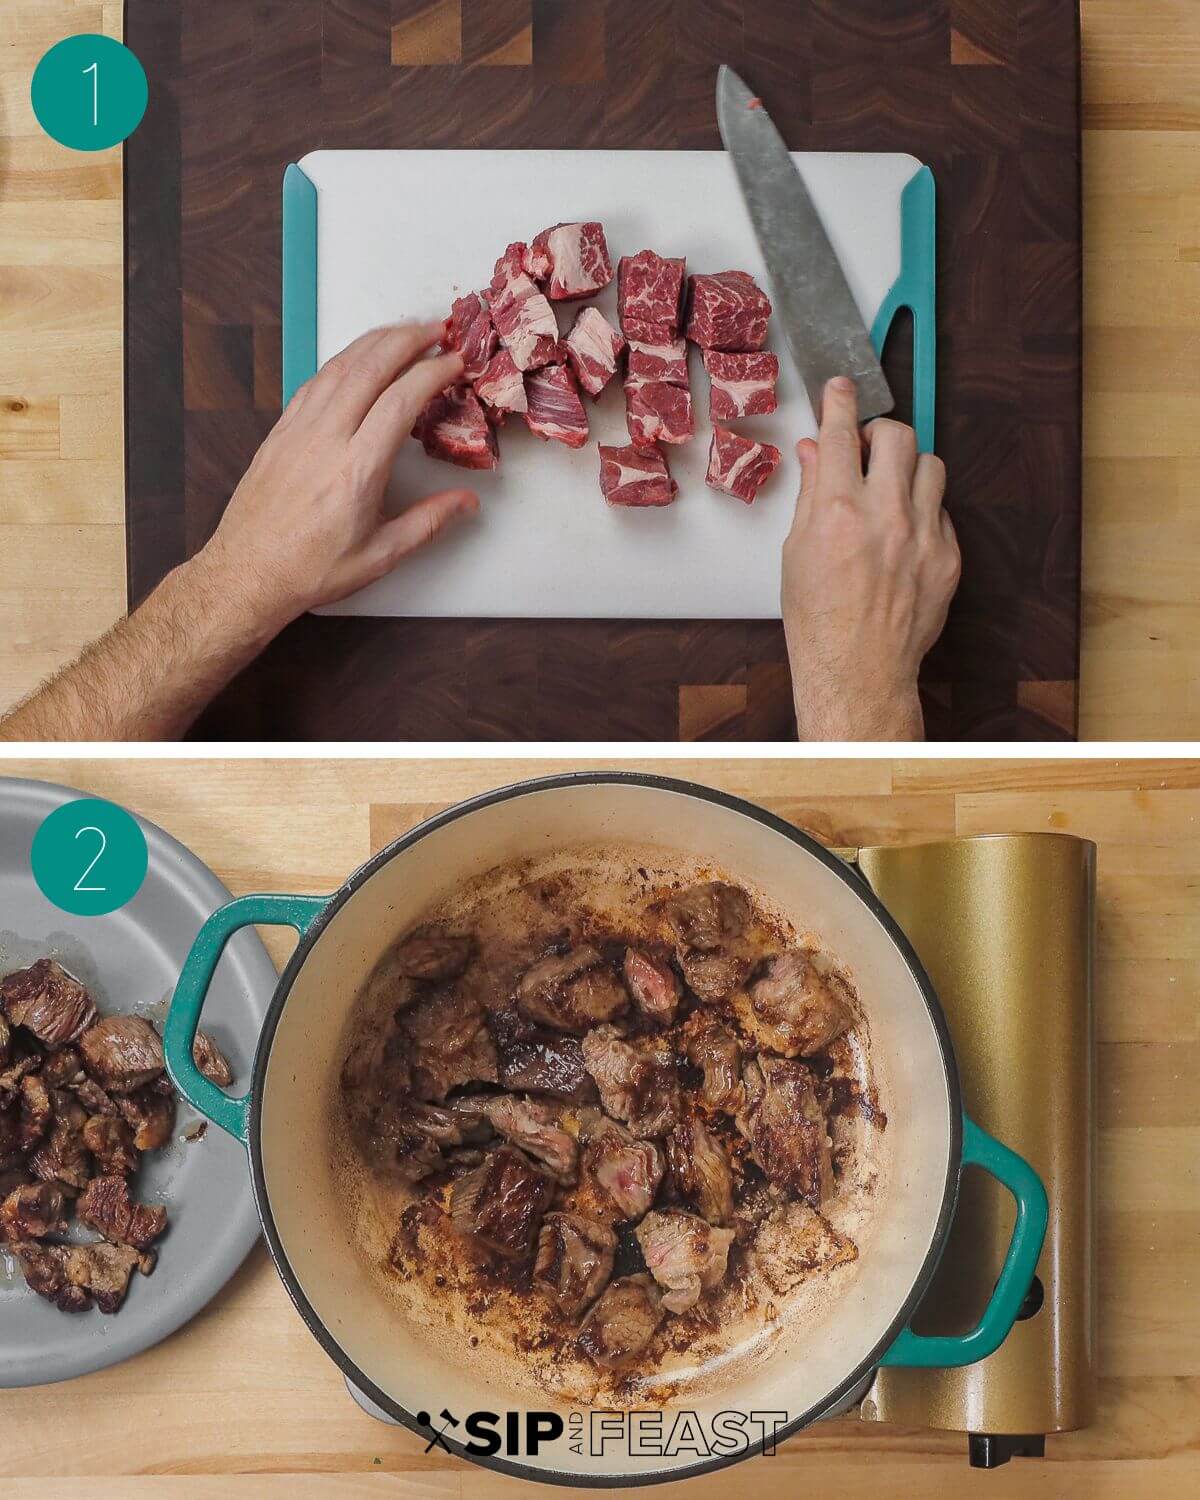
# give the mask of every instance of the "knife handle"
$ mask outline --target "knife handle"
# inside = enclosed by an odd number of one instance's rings
[[[913,317],[913,423],[920,452],[933,452],[935,435],[936,372],[936,206],[934,178],[929,166],[922,166],[906,185],[901,196],[901,271],[882,303],[871,329],[871,340],[880,357],[896,313],[906,307]]]

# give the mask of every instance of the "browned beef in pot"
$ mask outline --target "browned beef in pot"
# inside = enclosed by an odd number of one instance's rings
[[[35,1175],[42,1181],[55,1183],[69,1190],[79,1191],[85,1188],[91,1175],[91,1158],[81,1135],[88,1114],[71,1093],[65,1090],[56,1090],[50,1095],[53,1115],[48,1134],[29,1157],[29,1163]]]
[[[398,1105],[378,1106],[360,1128],[360,1143],[368,1159],[375,1168],[398,1181],[411,1184],[445,1166],[445,1152],[489,1138],[492,1129],[480,1113],[461,1108],[449,1108],[408,1100]]]
[[[40,1071],[48,1089],[67,1087],[76,1087],[86,1076],[83,1070],[82,1059],[78,1050],[74,1045],[68,1045],[46,1056],[43,1061]]]
[[[649,1345],[664,1317],[662,1299],[652,1278],[645,1273],[621,1278],[611,1283],[591,1309],[581,1328],[578,1340],[579,1349],[599,1365],[611,1369],[619,1368],[637,1357]]]
[[[165,1094],[161,1093],[152,1085],[128,1094],[119,1095],[114,1101],[122,1118],[133,1133],[133,1144],[139,1152],[160,1148],[169,1140],[174,1126],[176,1111],[176,1101],[173,1093]]]
[[[738,953],[725,950],[704,951],[692,949],[680,954],[680,963],[687,985],[699,999],[711,1003],[721,1002],[743,986],[751,971],[752,965],[749,959]]]
[[[659,1147],[653,1140],[636,1139],[622,1126],[602,1116],[590,1129],[583,1157],[584,1172],[614,1206],[621,1220],[638,1220],[651,1208],[663,1176],[663,1159]]]
[[[79,1047],[87,1073],[109,1093],[126,1094],[141,1088],[162,1074],[165,1066],[161,1042],[153,1026],[141,1016],[127,1014],[103,1018],[79,1036]]]
[[[228,1087],[233,1081],[233,1071],[228,1061],[212,1037],[203,1031],[197,1031],[193,1046],[193,1060],[203,1076],[220,1087]]]
[[[80,1221],[112,1242],[129,1245],[138,1250],[145,1250],[166,1229],[167,1211],[162,1205],[144,1205],[131,1200],[127,1181],[121,1176],[103,1176],[92,1179],[77,1204],[77,1215]]]
[[[666,904],[666,912],[682,946],[710,952],[743,935],[750,922],[751,908],[748,896],[741,888],[725,882],[713,881],[693,886],[671,897]]]
[[[53,1113],[50,1094],[40,1073],[31,1073],[22,1078],[19,1108],[20,1142],[22,1151],[30,1152],[44,1136],[49,1128]]]
[[[662,1038],[648,1035],[626,1041],[615,1026],[606,1025],[593,1028],[582,1040],[584,1063],[597,1085],[605,1110],[614,1117],[625,1122],[634,1134],[643,1137],[661,1135],[670,1129],[679,1112],[679,1091],[676,1058],[672,1045]]]
[[[398,973],[409,978],[431,981],[456,978],[464,972],[473,953],[474,941],[471,935],[450,933],[438,928],[431,927],[417,930],[395,949],[395,965]]]
[[[0,1109],[6,1109],[15,1104],[19,1099],[23,1078],[40,1069],[42,1059],[39,1053],[23,1053],[14,1057],[0,1074]]]
[[[833,1190],[831,1151],[826,1120],[817,1097],[817,1077],[801,1062],[762,1056],[745,1064],[743,1074],[747,1098],[745,1108],[736,1120],[738,1128],[750,1143],[752,1156],[772,1184],[789,1196],[805,1199],[814,1209]]]
[[[553,1212],[546,1215],[539,1235],[534,1280],[556,1303],[563,1315],[572,1319],[580,1316],[599,1294],[611,1275],[617,1242],[616,1234],[608,1225],[579,1213]]]
[[[0,1244],[6,1238],[12,1241],[38,1239],[64,1230],[66,1226],[63,1213],[64,1197],[62,1190],[52,1184],[36,1183],[15,1187],[4,1199],[0,1207]]]
[[[703,1292],[710,1291],[720,1283],[726,1272],[729,1247],[734,1237],[732,1230],[715,1227],[696,1215],[673,1209],[650,1212],[638,1227],[636,1236],[648,1269],[663,1291],[662,1304],[669,1312],[682,1313],[693,1307]]]
[[[491,1012],[488,1021],[496,1047],[500,1084],[511,1090],[542,1093],[573,1103],[590,1104],[598,1098],[596,1086],[585,1068],[579,1038],[530,1023],[514,1006]]]
[[[725,1225],[731,1221],[734,1205],[732,1172],[728,1155],[722,1143],[697,1115],[690,1114],[678,1122],[665,1140],[667,1160],[675,1186],[681,1197],[713,1225]]]
[[[708,1108],[735,1115],[744,1103],[739,1044],[732,1032],[706,1012],[697,1010],[685,1021],[684,1032],[687,1059],[693,1066],[701,1069],[703,1074],[700,1092],[701,1102]]]
[[[834,972],[821,972],[811,951],[789,950],[771,959],[762,975],[749,989],[751,1009],[760,1024],[757,1029],[761,1040],[772,1050],[788,1056],[811,1055],[824,1049],[852,1024],[853,1018],[846,983]]]
[[[96,1019],[96,1009],[86,989],[54,960],[43,957],[27,968],[7,975],[0,983],[0,1005],[11,1024],[26,1028],[50,1051],[74,1041]]]
[[[83,1127],[83,1141],[95,1159],[97,1171],[103,1176],[127,1176],[137,1171],[139,1163],[138,1153],[135,1147],[133,1133],[125,1122],[117,1117],[100,1115],[88,1117]]]
[[[581,1034],[598,1023],[609,1020],[628,1009],[630,995],[596,947],[584,945],[539,960],[520,977],[515,998],[518,1009],[527,1019],[561,1032]]]
[[[482,1007],[450,991],[438,991],[402,1014],[400,1026],[408,1041],[413,1095],[422,1101],[442,1101],[452,1089],[476,1081],[497,1082],[496,1053]]]
[[[472,1097],[464,1101],[468,1107],[477,1106],[495,1130],[536,1160],[542,1163],[559,1183],[573,1183],[577,1175],[578,1147],[574,1137],[563,1128],[561,1108],[544,1102],[502,1094],[481,1099]]]
[[[543,1216],[549,1208],[555,1192],[553,1180],[512,1145],[504,1145],[490,1152],[481,1164],[455,1181],[451,1190],[450,1214],[458,1232],[507,1259],[524,1260],[532,1255]]]
[[[639,1009],[647,1018],[668,1025],[674,1020],[681,995],[679,980],[666,959],[642,949],[630,947],[625,952],[623,971],[626,986]]]

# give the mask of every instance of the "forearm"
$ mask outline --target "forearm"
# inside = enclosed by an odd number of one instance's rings
[[[285,623],[249,606],[234,587],[229,567],[211,547],[169,574],[144,603],[0,721],[0,741],[90,741],[170,740],[181,737],[201,710],[264,647]]]

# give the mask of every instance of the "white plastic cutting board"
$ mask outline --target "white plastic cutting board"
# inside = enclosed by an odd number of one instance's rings
[[[581,451],[537,439],[514,417],[500,430],[500,468],[480,475],[430,459],[414,440],[404,445],[393,482],[397,505],[437,488],[466,483],[479,489],[482,513],[373,585],[327,612],[403,616],[672,618],[778,618],[781,545],[790,523],[800,473],[792,445],[816,429],[805,391],[773,319],[768,345],[780,355],[779,410],[730,425],[778,444],[786,458],[751,508],[704,485],[710,434],[707,379],[697,350],[689,350],[697,435],[687,446],[665,450],[681,495],[662,510],[613,510],[600,497],[596,442],[628,442],[619,380],[595,403],[585,397],[593,438]],[[723,152],[648,151],[316,151],[299,163],[318,191],[318,359],[322,362],[371,326],[407,317],[444,317],[454,296],[485,286],[504,247],[558,221],[600,219],[613,258],[645,248],[687,259],[689,271],[747,270],[770,292],[765,270],[729,161]],[[900,192],[921,164],[908,154],[795,154],[868,326],[900,270]],[[596,302],[615,322],[615,281]],[[564,333],[580,303],[558,305]]]

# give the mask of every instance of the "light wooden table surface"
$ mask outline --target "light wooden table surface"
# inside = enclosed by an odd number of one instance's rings
[[[775,761],[674,761],[671,771],[766,803],[831,845],[920,840],[977,832],[1056,829],[1099,841],[1099,1417],[1091,1429],[1048,1440],[1046,1462],[1018,1460],[991,1474],[967,1469],[963,1438],[832,1422],[791,1441],[779,1456],[691,1482],[688,1496],[752,1497],[773,1481],[777,1493],[837,1495],[844,1500],[1038,1497],[1089,1500],[1145,1495],[1164,1500],[1200,1493],[1200,1014],[1200,762]],[[50,1500],[74,1492],[99,1500],[263,1500],[322,1496],[516,1495],[518,1484],[421,1449],[421,1442],[361,1415],[344,1392],[339,1374],[302,1325],[261,1247],[208,1309],[167,1342],[124,1365],[63,1385],[0,1394],[0,1493],[8,1500]],[[128,804],[189,844],[236,891],[327,892],[382,844],[436,809],[475,792],[572,763],[524,761],[118,761],[9,762],[4,770],[59,781]]]
[[[1085,738],[1200,738],[1200,312],[1200,5],[1194,0],[1083,0],[1086,326],[1084,609],[1081,734]],[[85,156],[60,148],[40,133],[29,106],[28,79],[41,52],[67,32],[100,29],[119,36],[122,7],[114,0],[6,0],[0,11],[0,553],[7,563],[0,585],[0,705],[14,701],[120,615],[125,606],[123,549],[121,181],[118,151]]]

